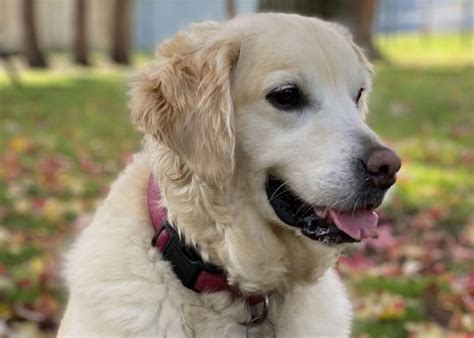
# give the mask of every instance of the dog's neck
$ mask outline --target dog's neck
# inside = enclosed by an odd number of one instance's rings
[[[159,154],[154,166],[153,172],[160,187],[163,200],[163,204],[167,210],[169,221],[178,228],[179,232],[185,235],[184,237],[189,244],[197,248],[205,261],[211,261],[215,263],[220,263],[224,258],[216,248],[223,245],[223,240],[222,231],[218,231],[216,225],[216,219],[225,220],[225,215],[219,214],[219,210],[224,208],[218,206],[217,196],[212,194],[209,187],[205,186],[194,177],[178,157],[171,151],[164,148],[160,148]],[[215,210],[217,211],[213,214],[210,213]]]
[[[202,261],[194,248],[186,244],[184,239],[176,231],[173,225],[168,222],[166,209],[161,204],[161,195],[159,187],[153,174],[150,174],[147,191],[147,201],[151,222],[155,230],[155,235],[152,241],[152,245],[160,251],[164,259],[170,262],[175,273],[185,287],[198,293],[205,292],[216,292],[227,291],[235,298],[243,300],[250,305],[254,305],[264,303],[269,295],[247,294],[243,294],[238,287],[230,285],[225,272],[221,267]]]
[[[303,240],[292,233],[277,226],[260,225],[262,219],[255,211],[254,201],[247,198],[248,193],[246,185],[251,183],[242,182],[235,187],[231,197],[229,191],[210,186],[192,174],[180,158],[172,150],[156,144],[153,148],[154,163],[153,172],[162,191],[163,203],[168,212],[168,218],[184,236],[188,244],[196,248],[204,261],[225,267],[230,284],[239,286],[244,292],[261,294],[272,293],[284,294],[296,283],[313,282],[335,263],[336,257],[323,257],[326,253],[321,249],[316,250]],[[311,256],[322,256],[319,260],[324,266],[315,264]]]

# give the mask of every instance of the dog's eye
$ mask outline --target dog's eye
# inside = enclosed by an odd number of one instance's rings
[[[360,99],[364,91],[364,88],[360,88],[358,92],[355,100],[356,104],[359,104]]]
[[[294,110],[302,107],[305,105],[306,101],[304,96],[296,85],[290,84],[278,88],[266,95],[266,100],[270,102],[275,108],[282,110]]]

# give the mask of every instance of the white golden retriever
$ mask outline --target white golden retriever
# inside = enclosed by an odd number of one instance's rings
[[[373,210],[380,205],[386,191],[395,181],[400,161],[395,153],[382,145],[381,141],[365,123],[366,98],[371,86],[371,66],[346,31],[337,25],[296,15],[254,14],[239,17],[223,24],[211,22],[194,25],[189,32],[178,34],[160,46],[157,60],[135,80],[132,91],[132,119],[145,134],[145,151],[138,155],[114,184],[91,224],[81,234],[68,258],[66,274],[70,297],[59,332],[59,337],[348,337],[351,325],[351,306],[342,283],[332,268],[346,243],[359,241],[374,234],[378,218]],[[164,207],[169,221],[164,242],[153,225],[153,213],[164,213]],[[157,205],[158,193],[149,190],[160,190],[162,199]],[[197,282],[193,263],[200,274]],[[169,244],[173,253],[164,254]],[[210,279],[200,280],[206,274]]]

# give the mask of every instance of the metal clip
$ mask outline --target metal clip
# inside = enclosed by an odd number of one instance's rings
[[[263,303],[263,307],[261,313],[259,314],[255,314],[250,310],[252,317],[250,321],[245,324],[249,327],[253,327],[259,325],[264,322],[267,318],[268,313],[269,309],[269,299],[268,295],[265,295]]]
[[[250,330],[257,327],[267,321],[270,326],[272,333],[271,337],[276,337],[275,327],[274,326],[272,322],[268,319],[269,305],[269,299],[268,295],[265,295],[263,303],[263,307],[260,313],[259,314],[255,314],[252,310],[253,309],[249,307],[249,312],[250,312],[252,316],[251,320],[245,323],[241,323],[242,325],[246,325],[246,338],[250,338]]]

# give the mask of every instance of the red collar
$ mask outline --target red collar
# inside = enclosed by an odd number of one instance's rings
[[[244,296],[237,287],[231,286],[228,282],[224,271],[212,264],[204,262],[196,251],[182,240],[172,225],[167,220],[166,209],[161,206],[161,196],[159,188],[154,178],[153,174],[149,176],[147,197],[148,203],[148,208],[152,223],[156,231],[152,244],[159,249],[165,259],[170,262],[175,273],[184,286],[198,293],[205,292],[214,292],[227,291],[231,292],[234,297],[243,298],[251,305],[255,305],[264,301],[264,296],[258,295]]]

